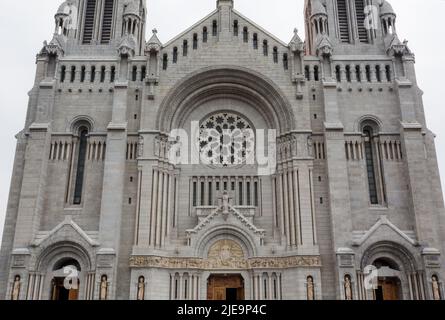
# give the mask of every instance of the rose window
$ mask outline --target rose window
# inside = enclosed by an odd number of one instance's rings
[[[244,164],[254,158],[254,133],[252,127],[248,121],[238,114],[226,112],[211,115],[200,123],[199,146],[201,162],[213,165],[220,165],[225,167],[230,166]]]

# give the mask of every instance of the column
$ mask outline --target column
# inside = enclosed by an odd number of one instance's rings
[[[150,236],[149,245],[151,246],[155,246],[155,242],[156,222],[157,213],[158,197],[158,180],[160,175],[158,170],[156,169],[155,168],[153,175],[154,175],[153,180],[152,194],[151,201],[152,206],[151,210],[150,221],[149,226],[150,224]]]
[[[294,194],[297,194],[294,192],[293,183],[293,171],[289,170],[287,174],[288,182],[289,207],[290,225],[290,242],[291,246],[295,246],[296,244],[295,214],[294,207]]]

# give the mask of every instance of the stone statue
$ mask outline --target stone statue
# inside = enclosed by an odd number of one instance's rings
[[[228,194],[226,190],[223,194],[222,199],[222,213],[224,214],[228,214],[229,212],[229,203],[230,199]]]
[[[441,300],[441,296],[439,284],[437,276],[433,276],[432,278],[432,282],[433,298],[435,300]]]
[[[311,301],[315,300],[314,289],[314,284],[313,279],[312,277],[308,277],[307,280],[307,300]]]
[[[108,287],[107,276],[105,275],[103,275],[101,279],[100,288],[100,294],[99,299],[102,300],[107,300],[108,291]]]
[[[145,299],[145,279],[142,275],[141,277],[139,277],[138,283],[137,300],[141,301]]]
[[[16,301],[19,300],[20,290],[21,284],[21,280],[20,276],[17,275],[14,280],[11,297],[11,301],[12,300]]]
[[[345,276],[345,281],[344,285],[345,289],[345,299],[348,300],[353,300],[352,291],[352,285],[350,276],[346,275],[348,276]]]

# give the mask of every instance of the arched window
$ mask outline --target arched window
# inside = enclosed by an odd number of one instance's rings
[[[76,178],[75,185],[74,198],[73,203],[76,205],[80,205],[82,201],[83,186],[84,182],[85,168],[88,140],[88,129],[85,127],[81,127],[79,130],[79,143],[77,163]]]
[[[188,42],[189,41],[185,40],[183,42],[183,56],[187,56],[188,54]]]
[[[248,29],[249,28],[245,27],[243,29],[243,40],[246,44],[248,42],[249,32],[248,34]]]
[[[137,66],[133,66],[132,71],[132,81],[137,81]]]
[[[314,66],[314,81],[319,81],[319,68],[318,66]]]
[[[236,20],[234,21],[234,25],[233,32],[234,36],[238,36],[239,31],[239,27],[238,20]]]
[[[375,156],[373,143],[374,135],[372,127],[366,126],[363,130],[363,134],[365,137],[365,149],[366,169],[368,176],[368,180],[369,198],[370,202],[374,205],[379,204],[379,200],[377,188],[377,180],[376,169],[377,169],[374,156]]]
[[[278,63],[278,49],[279,48],[275,47],[273,49],[273,59],[274,63]]]
[[[114,66],[111,67],[110,81],[111,83],[115,82],[116,74],[116,67]]]
[[[356,78],[358,82],[361,82],[362,81],[361,76],[361,69],[360,65],[356,65],[355,70],[356,74]]]
[[[174,47],[173,52],[173,63],[177,63],[178,57],[178,48],[176,47]]]
[[[372,78],[371,80],[371,68],[368,64],[365,68],[366,76],[366,80],[367,82],[371,82]]]
[[[263,52],[264,56],[268,56],[268,42],[269,41],[265,40],[263,42]]]
[[[84,22],[83,35],[83,39],[82,43],[85,44],[91,44],[93,37],[94,29],[95,17],[97,1],[95,0],[87,0],[87,2],[85,12]]]
[[[258,37],[257,33],[254,33],[253,36],[253,47],[254,49],[258,49]]]
[[[163,70],[167,70],[168,66],[168,54],[164,54],[163,57]]]
[[[346,78],[348,82],[351,82],[351,69],[350,65],[347,65],[346,68]]]
[[[207,27],[204,27],[203,30],[203,43],[207,43],[208,36],[208,32]]]
[[[386,65],[385,69],[386,77],[387,81],[390,82],[392,81],[391,69],[390,65]]]
[[[283,66],[285,70],[288,70],[289,64],[288,58],[288,54],[286,53],[284,53],[283,56]]]
[[[340,41],[343,43],[350,43],[350,31],[349,16],[347,0],[337,0],[337,15],[338,19],[339,31]]]
[[[114,0],[104,0],[104,5],[102,21],[101,42],[103,44],[107,44],[109,43],[111,39],[113,19],[114,5]]]
[[[141,71],[141,81],[144,81],[146,77],[146,70],[147,72],[146,66],[142,66]]]
[[[217,22],[215,19],[212,24],[212,34],[213,36],[217,36],[218,32],[218,27]]]
[[[377,65],[375,68],[377,81],[380,82],[382,81],[381,74],[381,70],[380,65]]]
[[[62,83],[65,82],[66,76],[66,66],[62,66],[61,69],[61,73],[60,80]]]
[[[198,35],[196,32],[193,36],[193,50],[199,49],[198,48]]]
[[[96,74],[96,67],[94,66],[91,67],[90,81],[92,84],[95,80]]]
[[[106,67],[104,66],[101,67],[101,72],[100,81],[101,83],[105,82],[106,71]]]
[[[341,82],[341,68],[338,64],[335,68],[336,78],[337,82]]]
[[[83,66],[81,68],[81,76],[80,81],[83,83],[85,80],[86,68],[87,67]]]
[[[73,66],[71,68],[71,75],[70,82],[74,82],[76,79],[76,68],[77,67]]]
[[[310,66],[306,65],[305,68],[305,77],[307,81],[310,81],[311,80],[310,75]]]

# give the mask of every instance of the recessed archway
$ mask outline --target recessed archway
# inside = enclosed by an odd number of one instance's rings
[[[212,274],[209,278],[207,282],[207,300],[228,301],[241,301],[245,299],[245,287],[244,280],[241,274]]]

